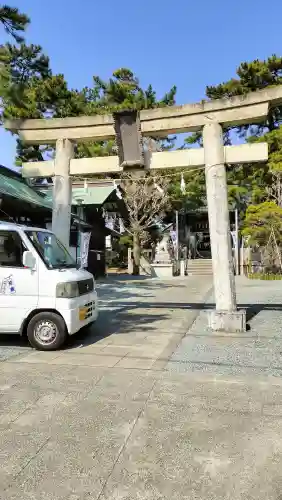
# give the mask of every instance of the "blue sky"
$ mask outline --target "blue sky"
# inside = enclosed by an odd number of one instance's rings
[[[178,0],[174,2],[166,0],[145,0],[137,2],[130,0],[108,0],[103,2],[92,0],[28,0],[12,1],[6,3],[16,6],[31,17],[31,24],[26,34],[26,42],[41,44],[45,52],[50,56],[53,73],[64,73],[70,87],[80,88],[91,83],[92,74],[97,74],[104,78],[108,78],[114,70],[120,67],[127,67],[133,70],[139,78],[142,85],[152,84],[160,96],[176,83],[178,89],[176,101],[180,104],[197,101],[204,97],[206,85],[219,83],[235,75],[235,71],[240,62],[252,60],[256,58],[263,59],[274,53],[281,55],[282,51],[281,23],[282,13],[282,0],[272,0],[268,3],[263,0],[238,0],[231,2],[224,0],[189,0]],[[12,168],[15,154],[15,144],[13,138],[2,129],[0,133],[0,163]],[[7,36],[1,31],[0,43],[7,41]]]

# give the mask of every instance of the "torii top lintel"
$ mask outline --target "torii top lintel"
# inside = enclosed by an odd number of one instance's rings
[[[255,92],[242,96],[237,96],[230,99],[221,99],[185,105],[144,110],[140,111],[141,133],[146,136],[158,136],[199,130],[207,123],[214,121],[226,126],[237,125],[252,123],[261,123],[267,117],[269,106],[282,105],[282,85]],[[53,144],[58,139],[67,138],[76,142],[81,142],[97,140],[107,140],[115,136],[113,115],[97,115],[95,116],[87,116],[66,118],[44,119],[6,120],[4,124],[5,128],[14,132],[18,132],[21,139],[25,142],[32,144]]]

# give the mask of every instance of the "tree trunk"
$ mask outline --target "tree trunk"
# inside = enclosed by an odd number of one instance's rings
[[[139,275],[140,269],[141,248],[140,241],[140,237],[139,233],[134,233],[133,238],[133,275]]]

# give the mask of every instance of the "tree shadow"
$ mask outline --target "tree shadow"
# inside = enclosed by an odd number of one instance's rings
[[[173,309],[174,305],[169,302],[149,302],[148,297],[154,297],[156,290],[174,288],[186,288],[185,284],[170,282],[163,282],[146,278],[140,279],[120,280],[118,277],[112,280],[98,284],[99,310],[99,316],[96,322],[92,327],[84,329],[69,339],[67,348],[71,348],[75,347],[79,344],[84,346],[93,344],[113,334],[134,334],[134,332],[145,332],[156,334],[158,330],[156,323],[168,319],[169,321],[170,315],[166,314],[165,310]],[[163,309],[165,311],[159,313],[150,312],[156,304],[156,309]],[[132,280],[134,288],[129,288]]]
[[[141,300],[131,305],[128,299],[138,297],[146,299],[151,296],[153,297],[156,290],[174,288],[185,288],[185,285],[171,280],[167,282],[158,281],[146,276],[127,277],[129,275],[112,277],[104,281],[102,280],[97,282],[99,305],[101,309],[97,322],[90,328],[85,328],[73,336],[70,337],[67,346],[69,348],[83,342],[87,345],[91,344],[114,333],[129,333],[146,328],[147,331],[156,331],[153,325],[156,322],[167,318],[168,316],[164,314],[160,314],[156,315],[152,314],[146,315],[145,309],[148,304],[148,300]],[[0,347],[7,348],[28,349],[29,344],[25,336],[21,337],[19,334],[0,334]],[[144,309],[144,314],[129,314],[129,310],[139,308]]]
[[[249,322],[256,316],[263,311],[281,312],[282,314],[282,304],[280,303],[262,303],[258,304],[239,304],[239,308],[244,309],[246,309],[246,316],[247,322]]]
[[[70,338],[66,347],[70,349],[79,345],[90,345],[113,334],[134,334],[134,332],[146,332],[156,334],[159,327],[158,323],[169,319],[172,315],[166,311],[174,310],[201,311],[214,309],[215,305],[212,301],[192,302],[184,302],[160,300],[156,301],[156,291],[178,289],[181,296],[182,290],[187,288],[187,282],[175,281],[171,280],[164,282],[145,277],[122,277],[118,276],[103,282],[98,282],[97,287],[98,291],[100,312],[96,323],[90,328],[85,328]],[[282,303],[264,303],[258,304],[240,303],[238,307],[247,310],[247,323],[251,322],[253,318],[264,310],[277,311],[282,312]],[[0,335],[0,346],[4,347],[27,348],[27,340],[17,335]],[[189,327],[189,319],[187,314],[187,330]],[[211,289],[207,295],[210,296]],[[151,296],[153,300],[149,301]]]
[[[169,316],[165,314],[152,314],[148,315],[144,314],[137,314],[135,313],[130,315],[127,311],[119,311],[118,314],[110,316],[106,311],[102,311],[96,323],[89,328],[83,329],[75,335],[69,338],[66,348],[69,349],[74,348],[80,345],[86,346],[91,345],[114,334],[116,335],[121,334],[134,335],[134,332],[140,332],[145,331],[149,334],[157,334],[158,328],[157,330],[156,323],[169,318]]]
[[[26,336],[21,336],[18,334],[5,333],[1,333],[0,336],[0,347],[3,348],[17,348],[28,349],[30,346]]]
[[[148,333],[157,334],[157,328],[156,323],[162,320],[169,319],[169,315],[165,314],[166,309],[197,311],[207,311],[215,308],[215,303],[197,303],[159,302],[152,304],[145,302],[134,301],[121,304],[115,314],[109,315],[107,310],[102,311],[97,322],[88,333],[81,331],[71,341],[68,347],[77,347],[78,344],[89,345],[93,344],[113,334],[134,334],[134,332],[141,332],[145,329]],[[266,304],[264,303],[258,304],[240,303],[238,309],[246,309],[247,319],[247,331],[251,330],[250,323],[255,316],[265,310],[282,312],[282,304]],[[151,314],[147,312],[151,309],[155,309],[164,310],[164,313],[158,314]],[[134,309],[144,309],[144,314],[133,314]],[[187,328],[189,328],[189,320],[187,316]]]

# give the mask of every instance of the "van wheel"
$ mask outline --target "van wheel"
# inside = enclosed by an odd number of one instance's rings
[[[32,346],[39,350],[50,351],[58,349],[65,343],[67,336],[67,331],[65,323],[62,317],[55,313],[51,312],[43,312],[35,315],[30,321],[27,328],[27,336],[29,341]]]

